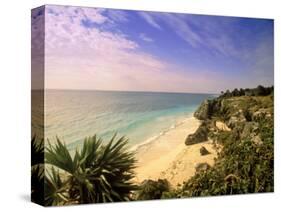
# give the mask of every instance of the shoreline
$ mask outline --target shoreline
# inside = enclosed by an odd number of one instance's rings
[[[191,113],[187,115],[186,114],[185,118],[182,117],[177,120],[175,124],[173,124],[168,128],[162,131],[157,135],[152,136],[149,138],[140,143],[134,145],[129,148],[130,151],[137,151],[143,147],[144,146],[149,145],[154,142],[155,142],[155,140],[159,139],[159,137],[163,136],[170,131],[176,128],[192,118],[194,118],[193,113]]]
[[[195,174],[195,168],[197,163],[202,163],[206,162],[210,165],[213,165],[214,159],[217,155],[217,153],[213,148],[212,142],[208,141],[188,146],[185,145],[185,140],[187,136],[195,132],[200,125],[201,121],[195,118],[192,113],[192,116],[184,119],[172,127],[149,142],[145,142],[135,148],[136,156],[138,161],[135,170],[136,176],[134,180],[138,183],[140,183],[144,180],[151,179],[151,180],[166,179],[170,182],[171,186],[175,187],[179,184],[181,184]],[[210,154],[203,156],[200,155],[200,148],[203,146],[209,150]]]

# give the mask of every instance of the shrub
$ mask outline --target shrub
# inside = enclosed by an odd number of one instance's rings
[[[204,172],[199,172],[184,184],[183,188],[177,194],[183,197],[190,196],[201,196],[216,195],[237,194],[251,193],[264,192],[272,192],[274,187],[273,162],[274,162],[273,139],[273,121],[262,120],[259,124],[260,135],[263,143],[258,145],[251,141],[246,139],[241,141],[236,140],[230,133],[221,133],[220,139],[224,140],[223,144],[223,148],[218,157],[214,166]]]
[[[106,202],[127,201],[131,200],[132,191],[136,190],[138,188],[131,181],[134,176],[135,161],[133,153],[127,151],[126,146],[128,141],[123,137],[119,139],[115,142],[115,135],[109,143],[103,146],[102,141],[95,136],[85,138],[81,151],[76,151],[73,157],[71,155],[65,144],[63,144],[57,137],[57,141],[55,145],[49,145],[45,154],[46,159],[46,163],[52,166],[51,170],[48,170],[47,178],[45,181],[45,205],[59,205],[81,203],[93,203]]]
[[[149,180],[145,180],[140,186],[139,190],[137,194],[137,200],[148,200],[157,199],[161,199],[162,196],[165,192],[165,197],[167,197],[170,189],[169,182],[165,179],[158,179],[157,181]]]
[[[243,110],[243,114],[247,122],[253,121],[252,120],[252,115],[249,109],[250,108],[246,108]]]

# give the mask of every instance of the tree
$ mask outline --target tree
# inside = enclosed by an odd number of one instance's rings
[[[245,90],[241,88],[240,87],[239,94],[240,92],[240,96],[244,96],[245,94]]]
[[[259,96],[262,95],[260,96],[266,95],[266,91],[265,87],[264,87],[260,85],[256,87],[258,88],[255,89],[255,96]]]
[[[229,90],[226,90],[225,95],[224,93],[224,97],[231,97],[231,94]]]
[[[131,200],[132,191],[136,190],[137,186],[131,181],[134,176],[135,160],[132,152],[128,152],[126,148],[128,140],[122,137],[115,142],[115,135],[104,147],[102,144],[102,140],[97,138],[96,136],[85,138],[81,151],[76,150],[72,157],[65,144],[63,144],[58,137],[55,145],[49,145],[45,154],[47,164],[51,165],[52,167],[48,172],[45,182],[45,205],[57,205],[81,203],[115,202],[118,201],[127,201]]]
[[[240,96],[240,93],[238,89],[236,88],[232,91],[232,95],[235,96]]]

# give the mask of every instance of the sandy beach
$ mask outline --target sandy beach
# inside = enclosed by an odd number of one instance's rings
[[[151,179],[155,180],[163,178],[168,179],[172,186],[175,186],[192,177],[195,173],[196,164],[206,162],[210,165],[212,165],[217,154],[212,146],[211,141],[208,141],[188,146],[184,144],[186,137],[190,134],[194,133],[200,124],[200,121],[193,117],[186,118],[186,119],[162,135],[150,142],[139,146],[136,150],[136,156],[138,160],[137,168],[135,169],[136,175],[136,181],[139,183],[146,179]],[[203,146],[211,153],[202,157],[200,153],[200,149]]]

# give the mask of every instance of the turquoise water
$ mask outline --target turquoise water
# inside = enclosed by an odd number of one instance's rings
[[[62,139],[68,146],[71,149],[75,148],[80,145],[86,136],[91,136],[95,134],[102,137],[105,143],[117,132],[119,136],[125,135],[129,140],[131,146],[144,142],[168,130],[181,120],[191,116],[198,106],[204,99],[213,97],[212,95],[206,94],[163,93],[145,92],[93,91],[50,90],[47,90],[45,96],[45,108],[46,113],[45,118],[45,137],[49,139],[52,144],[57,136]]]

